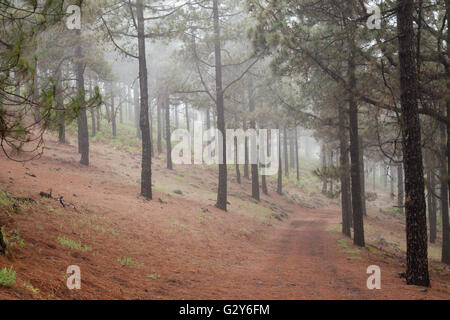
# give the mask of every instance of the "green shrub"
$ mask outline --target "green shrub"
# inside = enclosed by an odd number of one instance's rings
[[[0,285],[4,287],[9,287],[15,284],[16,274],[16,273],[11,266],[9,269],[5,268],[1,269],[0,272]]]

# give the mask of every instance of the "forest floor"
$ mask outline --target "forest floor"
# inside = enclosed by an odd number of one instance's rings
[[[9,257],[0,257],[0,268],[13,267],[17,274],[15,286],[0,288],[0,299],[450,299],[450,269],[438,262],[438,245],[430,249],[432,288],[426,289],[407,285],[401,275],[405,268],[404,220],[385,209],[390,201],[387,194],[370,204],[369,217],[365,220],[368,249],[357,248],[339,232],[340,213],[338,201],[325,198],[309,185],[298,187],[289,184],[283,197],[275,193],[275,180],[268,181],[270,194],[257,203],[250,198],[251,184],[245,179],[242,185],[236,184],[234,171],[230,171],[229,212],[223,212],[214,208],[217,173],[213,167],[177,166],[173,172],[164,168],[165,158],[155,159],[153,169],[154,201],[147,201],[139,196],[140,155],[100,142],[91,143],[91,167],[78,165],[79,156],[74,145],[59,145],[54,137],[48,135],[45,154],[38,160],[24,163],[12,162],[2,155],[0,161],[0,224],[4,226],[11,247]],[[380,266],[382,273],[382,290],[368,290],[366,269],[372,265]],[[66,285],[68,265],[78,265],[81,269],[82,290],[69,290]],[[39,197],[40,192],[51,193],[54,198],[62,197],[68,206],[64,207],[57,200]],[[11,197],[33,198],[37,203],[15,200]]]

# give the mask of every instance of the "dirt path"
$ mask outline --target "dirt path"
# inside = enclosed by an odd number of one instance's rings
[[[397,263],[387,262],[385,258],[376,255],[372,255],[364,249],[356,256],[343,252],[335,243],[343,238],[339,234],[328,231],[328,227],[334,225],[338,219],[338,212],[332,209],[316,210],[299,210],[287,221],[278,226],[273,234],[263,245],[264,250],[250,253],[243,271],[236,272],[236,281],[240,281],[239,297],[249,299],[282,299],[286,300],[313,299],[450,299],[448,276],[445,282],[435,281],[431,289],[407,286],[397,275],[403,271],[402,266]],[[371,265],[379,265],[382,271],[382,290],[368,290],[366,284],[367,278],[366,269]],[[349,247],[346,251],[354,254],[358,249],[352,248],[349,240]]]

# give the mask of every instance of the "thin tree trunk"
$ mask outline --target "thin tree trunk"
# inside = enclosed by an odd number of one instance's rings
[[[442,215],[443,233],[442,262],[450,265],[450,226],[448,208],[447,209],[447,213],[443,212]],[[445,0],[447,23],[447,58],[450,57],[450,25],[449,21],[450,17],[450,0]],[[446,105],[447,117],[450,116],[450,95],[447,93],[450,92],[450,69],[446,67],[447,85],[447,92]],[[447,154],[446,152],[447,160],[447,173],[450,168],[450,126],[448,123],[446,127],[447,135]],[[450,180],[447,176],[447,181],[448,185],[447,188],[450,193]]]
[[[190,127],[189,112],[189,108],[187,103],[185,106],[185,113],[186,123],[187,131],[190,132]]]
[[[278,141],[278,145],[279,161],[278,175],[277,186],[277,193],[280,195],[284,194],[283,193],[283,189],[282,184],[283,178],[282,161],[281,142],[281,137],[279,137]],[[277,126],[278,131],[279,130],[279,126]]]
[[[360,153],[360,144],[358,122],[358,107],[353,92],[349,92],[349,108],[350,130],[350,144],[351,166],[352,204],[354,235],[354,244],[363,247],[365,246],[363,217],[364,215],[363,208],[363,194],[362,196]],[[352,40],[351,45],[352,46],[348,66],[348,72],[350,89],[356,88],[356,69],[354,49],[354,43]]]
[[[334,184],[332,176],[330,179],[330,193],[332,197],[334,193]],[[330,153],[330,160],[329,165],[330,163],[330,170],[333,166],[334,156],[334,154],[332,150]]]
[[[141,195],[148,199],[152,199],[151,166],[152,162],[151,155],[151,141],[149,123],[149,116],[148,87],[146,55],[145,40],[145,33],[143,7],[143,0],[137,0],[138,37],[139,61],[140,97],[141,97],[140,104],[140,126],[142,134],[142,159],[141,182]]]
[[[296,158],[295,155],[295,147],[296,139],[294,138],[295,134],[294,131],[296,130],[293,128],[288,132],[290,133],[289,142],[290,161],[290,167],[291,169],[295,169],[296,168],[295,163]]]
[[[258,201],[260,200],[259,183],[259,179],[258,164],[256,163],[257,164],[252,163],[251,165],[252,179],[252,198]],[[255,110],[254,92],[252,79],[250,77],[249,82],[249,110],[252,114]],[[250,121],[250,129],[256,129],[256,121],[252,118]],[[251,139],[255,139],[255,141],[252,141],[252,145],[256,149],[251,151],[257,154],[256,143],[256,137]]]
[[[348,136],[346,128],[346,122],[344,110],[343,106],[339,105],[339,126],[340,148],[340,165],[341,169],[340,173],[341,187],[341,196],[342,218],[342,233],[347,236],[351,238],[351,205],[350,184],[350,180],[349,169],[350,169],[348,153]]]
[[[179,120],[178,109],[178,105],[174,105],[174,109],[175,125],[175,129],[176,131],[179,127]]]
[[[390,166],[390,184],[391,194],[391,198],[394,199],[395,189],[395,182],[394,171],[392,166]]]
[[[436,200],[434,195],[435,191],[435,179],[434,175],[433,170],[430,170],[427,175],[428,177],[428,205],[429,219],[430,239],[430,243],[434,243],[436,242],[437,234],[437,227],[436,204]]]
[[[361,136],[359,140],[360,141],[359,158],[360,164],[360,168],[361,188],[362,210],[363,216],[367,216],[366,198],[366,194],[365,173],[365,169],[363,140]]]
[[[218,0],[213,0],[213,15],[214,25],[215,59],[216,96],[217,116],[217,128],[222,134],[222,149],[219,148],[219,157],[222,161],[219,165],[219,173],[218,190],[216,207],[225,211],[227,210],[227,176],[226,153],[225,115],[224,112],[224,95],[222,81],[222,70],[221,47],[220,25],[219,14],[219,7]]]
[[[81,30],[77,30],[78,43],[76,49],[76,56],[78,60],[75,65],[76,67],[76,75],[77,91],[80,96],[80,100],[81,106],[78,117],[78,128],[79,146],[79,150],[81,154],[81,158],[80,163],[87,166],[89,165],[89,138],[88,125],[85,102],[85,93],[84,72],[85,66],[82,61],[83,55],[82,56],[81,37]]]
[[[111,100],[111,113],[112,129],[112,133],[113,137],[116,137],[117,135],[117,130],[116,115],[117,111],[115,107],[115,99],[113,93],[115,91],[111,90],[111,95],[112,93]]]
[[[298,134],[298,127],[296,124],[295,129],[295,159],[297,179],[298,183],[300,180],[300,175],[299,158],[299,144],[298,139],[299,141]]]
[[[234,138],[235,150],[236,150],[235,155],[235,165],[237,181],[238,184],[241,184],[241,178],[240,167],[238,159],[239,159],[238,151],[238,141],[237,137]]]
[[[134,106],[135,122],[134,122],[136,129],[136,134],[137,138],[141,139],[142,137],[139,122],[140,124],[140,104],[138,82],[136,81],[134,85],[133,91],[134,99]]]
[[[427,248],[428,244],[427,233],[426,208],[424,189],[424,180],[421,141],[421,128],[418,110],[418,88],[416,62],[414,48],[414,28],[413,24],[414,14],[414,0],[398,0],[397,20],[399,52],[402,120],[403,146],[403,159],[405,170],[405,193],[407,201],[405,202],[407,243],[407,269],[406,276],[408,285],[414,285],[429,286],[428,257]]]
[[[161,106],[162,100],[161,102],[161,98],[159,95],[157,102],[157,148],[158,154],[161,154],[163,152],[162,149],[162,121]]]
[[[384,166],[384,170],[383,181],[384,189],[387,190],[388,184],[388,174],[389,176],[388,168],[385,164]]]
[[[245,137],[245,144],[244,146],[245,150],[245,154],[244,173],[244,178],[248,179],[250,178],[249,167],[249,154],[248,139],[249,138]],[[243,121],[243,127],[244,131],[247,131],[248,127],[247,126],[247,121],[245,118]]]
[[[271,131],[268,131],[266,143],[266,147],[267,147],[262,154],[262,157],[261,162],[265,164],[266,162],[267,155],[269,150],[271,150],[270,139],[271,141]],[[261,178],[261,184],[262,192],[266,195],[268,195],[268,191],[266,175],[262,173]],[[264,126],[264,124],[261,125]]]
[[[56,93],[56,101],[58,109],[64,109],[64,105],[63,101],[62,92],[63,88],[62,83],[62,73],[60,67],[56,72],[55,78],[56,88],[55,87]],[[62,144],[66,144],[65,126],[65,122],[64,111],[59,111],[58,124],[58,142]]]
[[[96,109],[96,117],[97,127],[96,131],[99,132],[101,131],[101,106],[98,106]]]
[[[289,177],[289,167],[288,148],[288,139],[287,130],[286,126],[284,126],[283,131],[283,137],[284,137],[283,141],[284,145],[283,144],[284,156],[284,160],[285,176],[288,177]]]
[[[449,201],[450,181],[448,176],[449,172],[450,165],[449,161],[450,161],[449,153],[450,149],[450,130],[448,125],[442,125],[441,134],[442,145],[441,150],[442,150],[441,161],[441,208],[442,230],[442,257],[441,261],[446,264],[450,264],[450,238],[449,215]],[[450,112],[448,102],[447,105],[447,116],[450,116]]]
[[[167,159],[167,169],[172,170],[173,170],[172,158],[171,154],[172,150],[171,145],[171,139],[170,118],[170,99],[169,95],[168,90],[169,89],[165,88],[164,98],[165,112],[165,118],[166,138]]]
[[[321,148],[321,156],[322,170],[324,173],[327,167],[326,154],[326,148],[324,144],[323,144]],[[322,193],[323,195],[327,195],[328,191],[328,187],[327,178],[325,177],[323,177],[322,186]]]

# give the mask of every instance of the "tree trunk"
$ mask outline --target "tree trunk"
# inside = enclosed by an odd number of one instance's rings
[[[446,214],[442,213],[443,233],[442,262],[450,265],[450,231],[448,207]],[[450,0],[446,0],[445,3],[446,7],[447,25],[447,58],[450,57],[450,27],[449,23],[450,15]],[[447,67],[447,97],[446,105],[447,117],[450,116],[450,96],[448,92],[450,92],[450,69]],[[450,168],[450,126],[448,123],[446,127],[447,135],[447,150],[446,154],[447,158],[447,173]],[[450,193],[450,180],[447,176],[447,188]]]
[[[94,137],[96,136],[96,121],[95,116],[96,110],[93,108],[90,109],[91,117],[91,136]],[[94,94],[92,84],[92,80],[90,80],[90,89],[89,87],[90,93],[90,98],[93,98]]]
[[[152,199],[151,166],[152,162],[151,157],[151,141],[149,123],[148,85],[145,40],[145,33],[143,7],[143,0],[137,0],[138,37],[139,59],[140,98],[140,127],[142,134],[142,159],[141,182],[141,195],[148,199]]]
[[[172,170],[173,170],[173,167],[171,153],[172,152],[171,145],[171,139],[170,118],[170,99],[169,95],[168,90],[169,89],[165,88],[164,96],[165,114],[165,118],[166,138],[167,160],[167,169]]]
[[[334,182],[332,176],[330,179],[330,193],[332,197],[334,193]],[[329,164],[330,166],[330,170],[333,166],[334,156],[334,154],[332,150],[330,153],[330,160]]]
[[[385,164],[384,166],[384,170],[383,181],[384,189],[387,190],[388,184],[388,177],[389,173],[388,168]]]
[[[299,158],[299,152],[298,131],[298,127],[296,124],[294,133],[295,135],[295,164],[296,168],[297,180],[299,183],[300,179],[300,175]]]
[[[430,243],[434,243],[436,242],[437,234],[437,227],[436,204],[436,200],[434,195],[435,191],[435,179],[434,175],[433,170],[430,170],[427,175],[428,177],[428,205],[429,219],[430,239]]]
[[[373,190],[375,193],[376,189],[376,173],[377,167],[375,163],[373,165],[372,180],[372,184]]]
[[[77,42],[76,53],[77,61],[75,65],[76,69],[76,75],[77,91],[80,96],[80,100],[81,106],[78,117],[78,126],[79,148],[79,152],[81,153],[81,157],[80,164],[88,166],[89,164],[89,137],[87,116],[86,112],[85,97],[85,93],[84,72],[85,66],[82,61],[83,55],[82,56],[81,37],[81,31],[77,29],[78,44]]]
[[[140,104],[138,82],[136,81],[134,85],[133,91],[134,101],[134,109],[135,119],[136,135],[138,139],[141,139],[142,137],[139,123],[140,121]]]
[[[219,159],[222,158],[219,167],[219,172],[218,191],[216,207],[225,211],[227,210],[227,176],[226,153],[225,115],[224,112],[224,96],[222,80],[222,70],[221,47],[220,29],[219,8],[218,0],[213,0],[213,15],[214,25],[215,59],[216,96],[217,116],[217,128],[222,134],[222,143],[221,151],[219,145]]]
[[[394,199],[395,189],[395,185],[394,187],[395,182],[394,171],[392,166],[390,166],[390,184],[391,194],[391,198]]]
[[[360,147],[359,152],[360,170],[361,186],[362,210],[363,216],[367,216],[366,197],[365,174],[365,170],[364,153],[363,140],[361,136],[359,139],[360,143],[359,144]]]
[[[162,152],[162,122],[161,107],[161,103],[164,103],[161,101],[161,97],[159,95],[157,102],[157,148],[158,154],[161,154]]]
[[[251,166],[252,178],[252,198],[258,201],[260,200],[259,183],[259,179],[258,164],[253,164],[252,162]],[[256,130],[256,122],[253,117],[253,114],[255,110],[255,102],[254,97],[253,82],[251,78],[249,80],[249,110],[252,115],[252,119],[250,121],[250,129]],[[257,154],[256,142],[256,138],[251,138],[255,140],[255,141],[251,141],[252,146],[256,149],[251,151]]]
[[[283,135],[284,139],[283,140],[284,146],[283,144],[284,156],[285,177],[289,177],[289,167],[288,148],[288,139],[287,130],[286,126],[284,126],[283,131]]]
[[[96,108],[97,116],[96,114],[97,128],[97,132],[100,132],[101,130],[101,106],[99,106]]]
[[[63,111],[64,107],[62,92],[63,88],[62,81],[62,73],[60,67],[56,72],[55,78],[56,88],[55,87],[56,93],[56,98],[57,108],[62,110],[58,111],[59,115],[58,120],[58,142],[62,144],[66,144],[65,125],[64,109]]]
[[[190,132],[190,128],[189,113],[189,108],[187,103],[185,106],[185,111],[186,125],[187,131]]]
[[[421,139],[421,128],[418,110],[418,92],[417,73],[414,46],[414,28],[413,24],[414,14],[414,0],[398,0],[397,18],[400,72],[401,104],[402,113],[403,155],[405,171],[405,193],[407,201],[405,202],[407,243],[407,269],[406,276],[408,285],[417,285],[430,286],[428,267],[426,206],[425,202]]]
[[[249,152],[248,143],[248,139],[249,138],[245,137],[245,147],[244,145],[245,151],[245,155],[244,172],[244,176],[247,180],[248,179],[250,178],[249,169]],[[243,121],[243,130],[246,131],[248,130],[247,124],[247,120],[245,118]]]
[[[363,216],[364,216],[363,207],[363,200],[360,156],[360,143],[358,123],[358,107],[353,92],[349,92],[349,108],[350,130],[350,144],[351,166],[352,203],[353,220],[354,230],[354,244],[363,247],[365,246]],[[356,67],[354,55],[353,40],[351,44],[352,47],[351,54],[348,65],[348,72],[350,88],[355,89],[356,87]]]
[[[295,163],[296,158],[295,155],[295,147],[296,139],[294,138],[295,136],[295,129],[291,129],[290,131],[289,129],[290,134],[289,141],[290,162],[290,167],[291,169],[295,169],[296,168]]]
[[[235,150],[236,150],[235,155],[235,165],[237,181],[238,184],[241,184],[241,178],[240,167],[238,159],[239,159],[238,151],[238,141],[237,137],[234,138]]]
[[[281,142],[281,137],[279,137],[278,142],[279,163],[278,172],[277,188],[277,192],[280,196],[281,195],[283,194],[282,181],[283,177],[282,162]],[[277,126],[278,131],[279,130],[279,126]]]
[[[38,66],[38,62],[36,58],[34,67],[35,71],[33,77],[33,94],[32,92],[33,102],[34,102],[38,105],[39,105],[39,89]],[[37,106],[33,107],[33,114],[35,122],[39,122],[40,120],[40,110],[38,106]]]
[[[262,157],[260,162],[265,163],[266,163],[266,160],[269,150],[271,150],[270,142],[271,138],[271,131],[268,131],[266,143],[266,150],[262,153]],[[268,195],[268,191],[266,175],[262,173],[261,178],[261,186],[262,192],[266,195]],[[262,127],[264,127],[265,126],[262,122]]]
[[[450,158],[449,156],[450,144],[450,132],[449,127],[442,124],[441,135],[442,146],[441,148],[442,152],[441,159],[441,208],[442,230],[442,252],[441,261],[446,264],[450,264],[450,239],[449,216],[449,193],[450,189],[449,185],[450,181],[448,175],[450,166],[449,162]],[[450,110],[448,110],[448,103],[447,105],[447,115],[450,116]]]
[[[174,108],[175,125],[175,129],[176,131],[179,127],[179,120],[178,109],[178,105],[175,105]]]
[[[341,169],[340,173],[341,187],[341,196],[342,218],[342,233],[347,236],[351,238],[351,205],[350,184],[350,180],[349,169],[350,169],[348,153],[348,137],[346,127],[346,120],[343,106],[339,105],[339,111],[338,109],[339,119],[339,127],[340,149],[340,165]]]
[[[117,136],[117,130],[116,115],[117,111],[115,107],[115,99],[113,94],[114,90],[113,89],[113,84],[111,88],[112,89],[111,92],[112,96],[111,97],[111,112],[112,130],[112,136],[115,137]]]
[[[323,143],[321,150],[321,156],[322,170],[324,174],[326,169],[327,168],[326,153],[326,148],[324,144]],[[324,175],[322,183],[322,193],[323,195],[327,195],[328,191],[327,189],[328,187],[327,179]]]

